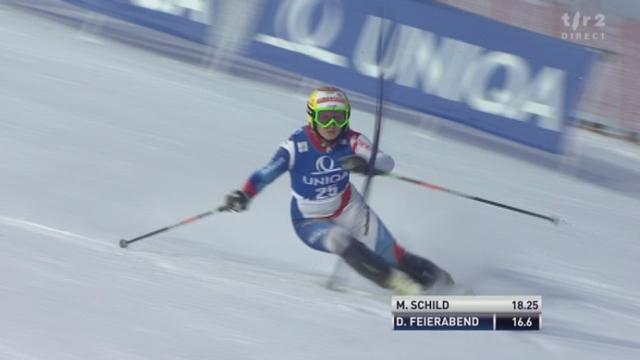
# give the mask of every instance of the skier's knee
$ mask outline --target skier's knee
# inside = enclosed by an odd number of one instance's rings
[[[329,231],[324,239],[324,244],[327,250],[335,254],[342,255],[352,242],[356,240],[352,237],[350,233],[344,229],[336,226]]]

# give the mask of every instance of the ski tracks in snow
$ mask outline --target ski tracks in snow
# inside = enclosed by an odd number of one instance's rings
[[[40,234],[49,236],[66,241],[71,241],[78,244],[95,249],[96,250],[107,251],[113,246],[105,242],[92,238],[67,231],[58,229],[26,220],[4,216],[0,216],[0,223],[5,225]],[[113,250],[118,250],[114,248]]]
[[[286,269],[280,269],[272,264],[257,264],[215,255],[211,258],[205,258],[192,255],[176,255],[158,251],[121,249],[117,245],[116,239],[110,242],[27,220],[0,215],[0,224],[29,232],[47,236],[81,246],[91,251],[106,252],[115,255],[126,253],[137,261],[149,264],[168,275],[182,278],[186,281],[201,282],[217,288],[224,293],[229,284],[235,293],[240,287],[245,293],[260,294],[265,298],[270,298],[274,303],[303,303],[307,306],[311,305],[318,308],[327,307],[326,311],[341,311],[371,315],[388,319],[392,318],[389,298],[388,305],[384,303],[382,294],[372,294],[350,289],[344,292],[327,291],[322,284],[322,274],[294,274]],[[277,286],[271,287],[267,284],[275,281]],[[325,295],[317,297],[319,291]]]

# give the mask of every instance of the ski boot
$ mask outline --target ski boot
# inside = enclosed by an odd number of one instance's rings
[[[442,269],[432,262],[424,258],[409,252],[405,252],[402,259],[399,269],[403,271],[420,284],[427,290],[437,285],[437,287],[451,287],[455,285],[455,283],[450,274],[446,271]]]

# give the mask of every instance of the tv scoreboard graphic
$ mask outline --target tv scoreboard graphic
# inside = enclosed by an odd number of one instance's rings
[[[392,296],[393,330],[514,330],[518,331],[529,330],[540,330],[542,323],[541,313],[542,309],[542,296]]]

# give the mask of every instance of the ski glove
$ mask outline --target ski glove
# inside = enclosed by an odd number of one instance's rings
[[[368,161],[364,158],[358,155],[349,155],[339,159],[342,169],[352,172],[366,175],[368,172]],[[379,175],[385,173],[378,170],[374,170],[373,175]]]
[[[236,212],[241,212],[247,209],[250,199],[248,195],[244,192],[240,190],[236,190],[225,196],[225,207],[229,210]]]

